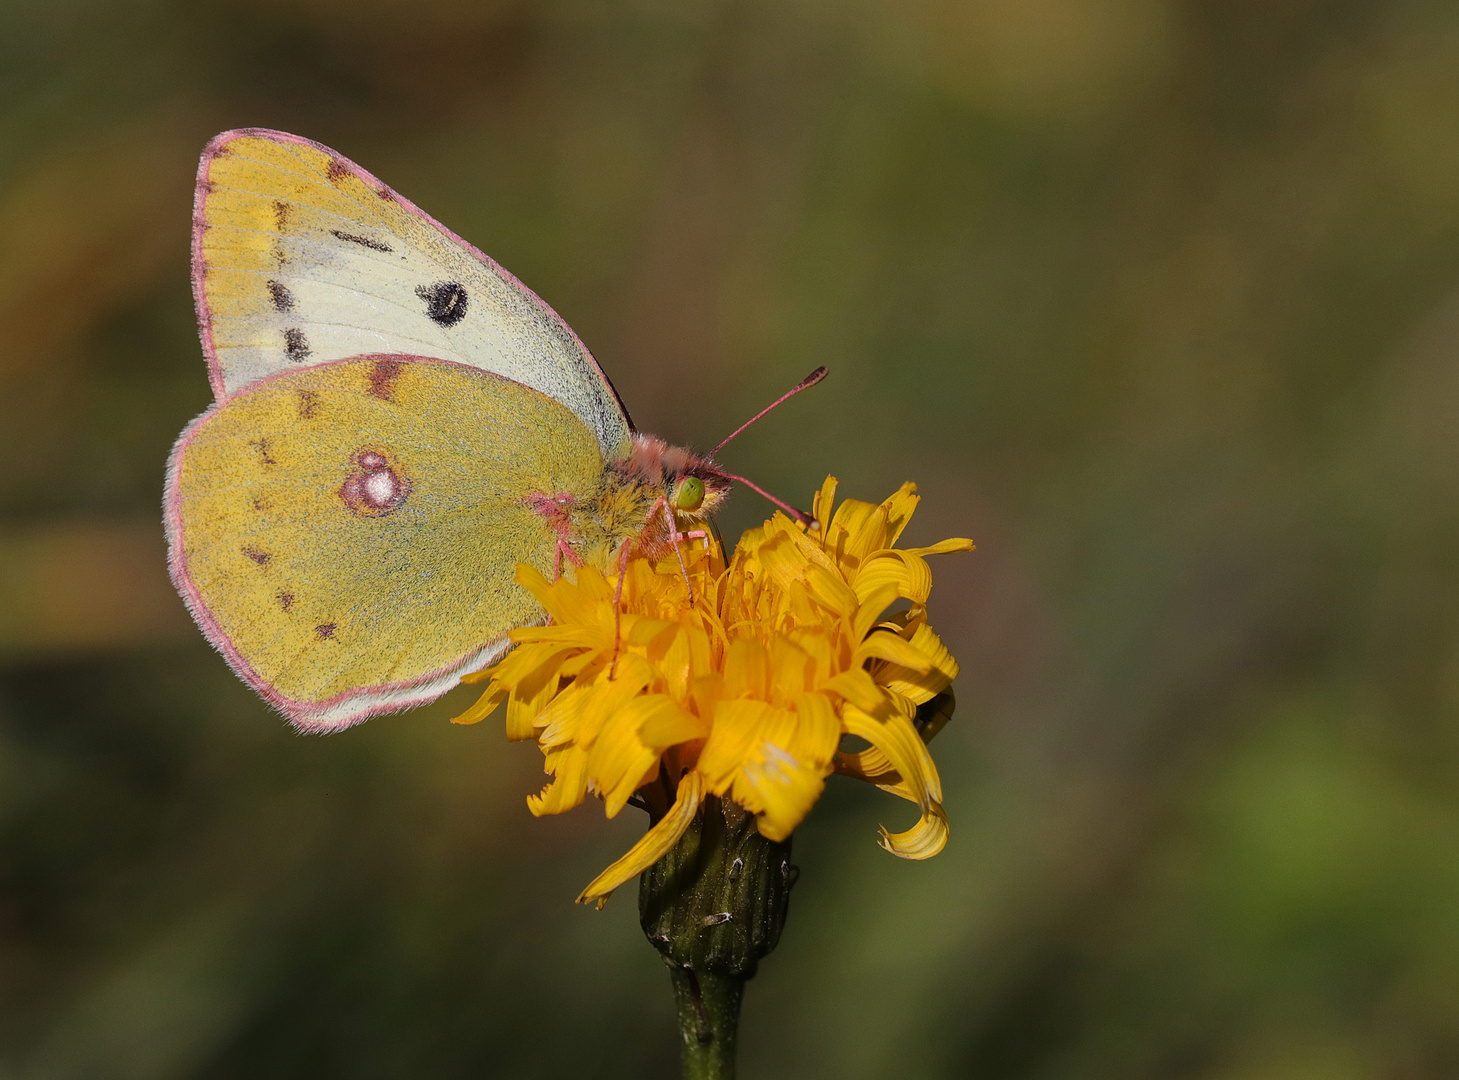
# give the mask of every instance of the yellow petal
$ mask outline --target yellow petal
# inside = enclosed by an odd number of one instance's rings
[[[894,584],[883,584],[861,601],[856,610],[851,627],[851,631],[855,641],[860,642],[881,618],[882,614],[899,596],[899,591]]]
[[[918,548],[900,549],[907,554],[922,557],[931,555],[975,550],[976,546],[970,539],[962,538],[950,538],[928,547]]]
[[[497,687],[491,687],[481,695],[477,702],[457,716],[452,718],[451,722],[456,724],[467,725],[478,723],[492,713],[507,695],[505,688]]]
[[[661,752],[669,747],[693,740],[706,738],[710,730],[709,722],[684,709],[670,697],[659,695],[645,695],[641,700],[655,703],[652,708],[647,708],[640,719],[639,738],[648,746]]]
[[[807,567],[805,582],[811,597],[818,603],[837,616],[849,618],[857,611],[858,599],[855,593],[838,574],[834,574],[817,565]]]
[[[855,668],[840,673],[825,683],[824,689],[838,694],[851,704],[868,712],[873,712],[884,706],[886,701],[883,691],[879,688],[864,669]]]
[[[811,657],[791,640],[777,635],[772,640],[770,649],[769,696],[773,704],[784,705],[815,685],[815,664]]]
[[[925,810],[929,802],[940,802],[943,796],[935,765],[925,745],[908,718],[894,711],[879,717],[848,704],[842,711],[842,723],[847,732],[865,739],[884,753],[901,778],[918,796],[919,805]]]
[[[926,602],[932,583],[931,571],[924,559],[893,549],[883,549],[869,555],[857,572],[852,584],[859,599],[863,600],[881,588],[892,585],[896,590],[896,594],[920,604]]]
[[[535,737],[544,751],[576,741],[587,743],[582,727],[584,709],[594,695],[602,692],[598,683],[580,682],[560,692],[528,725],[526,735],[516,735],[509,729],[508,738]]]
[[[819,533],[823,539],[828,533],[835,494],[838,484],[836,477],[828,476],[813,500],[813,515],[819,524]]]
[[[830,773],[841,737],[841,722],[827,696],[819,693],[807,693],[795,700],[796,726],[794,736],[787,747],[797,758],[823,775]]]
[[[736,772],[758,744],[764,740],[767,728],[773,721],[776,710],[763,700],[742,699],[717,702],[709,735],[700,755],[697,768],[705,776],[706,790],[714,794],[722,794],[729,789]]]
[[[854,538],[858,538],[874,514],[880,510],[884,518],[885,511],[877,505],[854,499],[846,499],[835,510],[827,536],[835,539],[835,556],[838,562],[843,561],[845,548]],[[873,547],[884,547],[886,544],[877,544]]]
[[[775,841],[783,841],[793,833],[819,797],[824,787],[825,771],[809,767],[777,744],[767,741],[745,762],[734,783],[733,790],[736,801],[757,814],[756,827],[763,836]]]
[[[520,679],[513,689],[507,703],[506,728],[508,739],[515,741],[531,737],[537,717],[557,693],[559,686],[559,674],[557,661],[565,654],[557,653],[552,656],[551,661],[543,663]]]
[[[932,669],[933,660],[914,645],[892,632],[873,630],[860,644],[853,655],[853,664],[859,668],[868,660],[880,660],[916,673],[924,673]],[[878,677],[877,681],[885,685],[887,681]]]
[[[585,797],[587,784],[586,753],[578,746],[567,746],[546,752],[545,769],[554,775],[554,779],[540,794],[527,797],[529,811],[536,816],[561,813],[579,805]]]
[[[882,503],[882,507],[886,510],[888,537],[883,546],[889,547],[895,543],[910,520],[920,500],[915,483],[907,482],[895,493]]]
[[[640,695],[608,715],[589,752],[587,764],[588,776],[604,799],[606,816],[614,818],[627,802],[659,755],[655,750],[645,745],[639,737],[638,729],[641,721],[655,705],[646,698]]]
[[[959,673],[958,663],[936,634],[924,623],[919,623],[914,629],[908,644],[923,661],[917,666],[899,662],[873,667],[872,674],[876,681],[891,691],[907,698],[918,705],[930,700],[949,686]]]
[[[942,851],[948,839],[949,829],[947,818],[940,804],[935,802],[929,805],[913,828],[901,833],[891,834],[883,827],[881,831],[881,846],[897,856],[912,860],[922,860],[930,858]]]
[[[730,699],[751,696],[763,699],[769,694],[769,658],[766,648],[760,641],[750,638],[735,638],[725,658],[723,694]]]
[[[860,567],[873,552],[890,546],[887,511],[886,507],[878,505],[871,508],[870,512],[860,519],[856,529],[850,531],[842,550],[843,566]]]
[[[698,809],[703,797],[703,782],[698,773],[692,770],[682,777],[678,785],[675,803],[664,817],[655,825],[621,858],[613,863],[587,886],[576,900],[580,903],[596,902],[600,909],[614,890],[637,876],[664,856],[684,834]]]
[[[733,774],[729,793],[738,804],[757,815],[757,829],[770,839],[783,840],[794,831],[821,793],[839,737],[839,724],[824,697],[806,694],[820,703],[809,702],[805,716],[791,709],[766,707],[757,702],[730,702],[730,713],[739,712],[738,725],[745,737]],[[704,772],[705,762],[701,756],[700,771]]]

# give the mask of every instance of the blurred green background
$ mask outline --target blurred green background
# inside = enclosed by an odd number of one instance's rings
[[[1459,1076],[1459,6],[1421,0],[651,0],[403,4],[378,0],[3,0],[0,20],[0,1078],[673,1077],[678,1064],[667,977],[638,931],[631,889],[598,914],[571,899],[644,828],[637,812],[532,820],[523,800],[543,782],[537,750],[504,744],[499,724],[449,726],[472,692],[326,739],[295,736],[204,645],[166,581],[158,504],[169,442],[210,400],[188,292],[189,213],[196,157],[209,135],[237,125],[279,126],[335,146],[493,255],[554,305],[598,355],[643,429],[701,448],[822,362],[833,376],[734,444],[726,463],[803,504],[828,471],[848,494],[876,500],[913,478],[926,497],[911,539],[972,536],[979,552],[938,562],[933,618],[963,663],[957,719],[936,742],[954,838],[931,863],[901,863],[874,846],[876,823],[907,827],[910,808],[871,789],[835,779],[795,842],[802,873],[783,944],[748,988],[742,1076],[1344,1080]],[[723,524],[734,536],[766,508],[741,492]]]

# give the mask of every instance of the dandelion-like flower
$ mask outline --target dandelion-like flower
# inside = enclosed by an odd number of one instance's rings
[[[924,549],[894,547],[920,500],[910,482],[880,505],[847,499],[832,511],[837,481],[829,477],[814,500],[814,525],[801,524],[780,513],[742,537],[728,564],[711,538],[685,552],[685,567],[675,558],[630,557],[617,608],[614,582],[589,565],[553,582],[525,563],[516,576],[550,614],[550,625],[513,631],[518,647],[499,663],[469,679],[490,682],[483,697],[457,721],[479,722],[505,698],[508,738],[537,740],[553,780],[528,802],[533,814],[563,813],[595,792],[611,818],[634,800],[657,819],[644,837],[584,890],[578,901],[599,903],[673,849],[707,795],[721,796],[753,814],[761,835],[784,841],[807,815],[832,771],[866,780],[919,806],[919,820],[903,833],[882,832],[881,844],[899,857],[923,860],[941,851],[948,834],[940,781],[926,744],[949,713],[929,706],[954,680],[959,666],[927,623],[926,603],[932,582],[927,555],[973,549],[970,540],[950,539]],[[848,734],[868,744],[859,753],[841,749]]]

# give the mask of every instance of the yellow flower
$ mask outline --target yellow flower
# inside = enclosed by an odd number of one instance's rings
[[[687,577],[677,558],[629,558],[621,601],[621,637],[615,653],[615,583],[590,565],[552,583],[524,563],[516,579],[539,599],[551,617],[550,625],[513,631],[518,647],[498,664],[467,679],[490,681],[485,695],[456,721],[479,722],[505,698],[508,738],[537,740],[553,782],[528,802],[533,814],[560,813],[597,794],[611,818],[635,797],[657,819],[643,839],[588,886],[578,901],[602,901],[673,848],[708,793],[729,798],[755,815],[759,832],[773,840],[785,840],[806,816],[833,770],[865,780],[919,805],[919,821],[905,833],[882,832],[881,845],[901,857],[924,860],[943,849],[948,831],[937,770],[925,744],[947,714],[918,730],[917,708],[943,692],[957,675],[957,663],[928,625],[925,606],[932,580],[925,555],[973,549],[969,540],[953,539],[920,550],[893,547],[920,500],[910,483],[879,505],[846,499],[831,513],[837,481],[829,477],[815,499],[815,525],[806,527],[781,514],[743,536],[727,568],[718,545],[709,540],[685,553]],[[870,745],[858,753],[839,749],[848,734]],[[911,604],[893,615],[886,612],[901,599]]]

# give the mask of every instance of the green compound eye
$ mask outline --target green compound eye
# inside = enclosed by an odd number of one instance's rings
[[[682,480],[677,486],[672,497],[672,502],[674,509],[682,511],[691,512],[699,508],[705,498],[705,486],[702,480],[696,477],[690,476]]]

